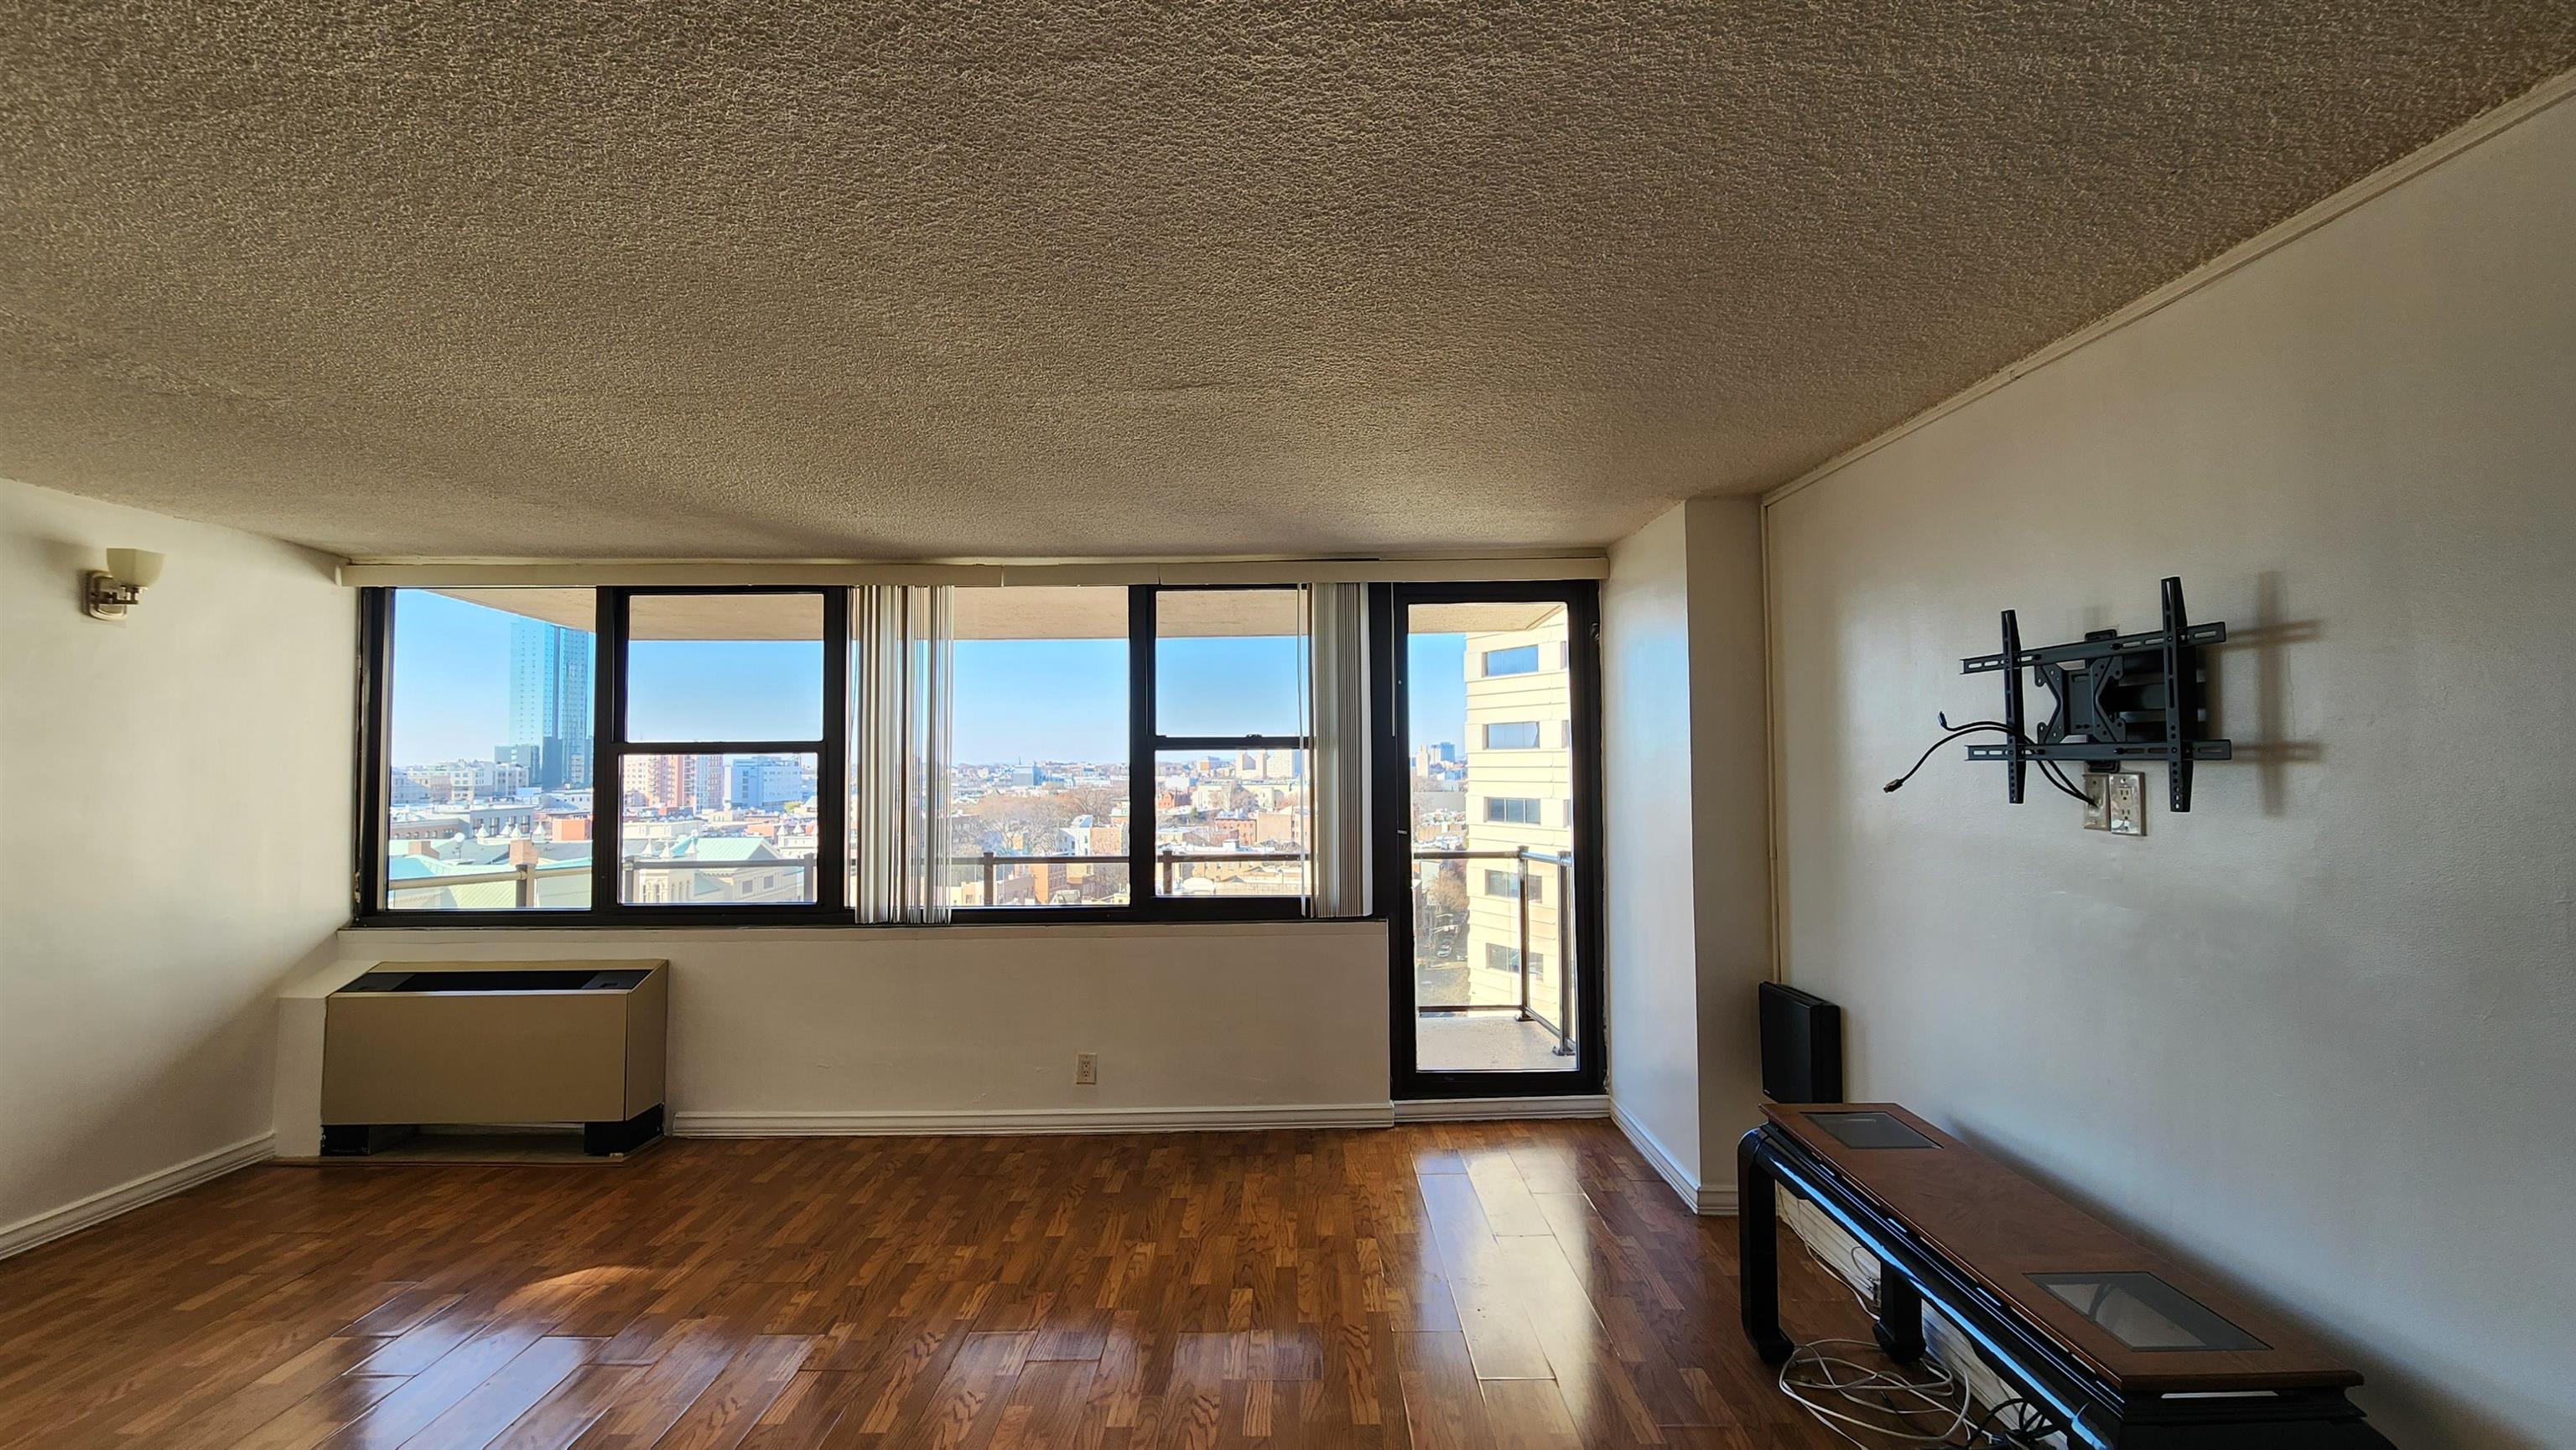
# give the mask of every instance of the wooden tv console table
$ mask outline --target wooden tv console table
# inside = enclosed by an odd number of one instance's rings
[[[1878,1342],[1900,1363],[1922,1355],[1921,1307],[1928,1299],[1965,1330],[1991,1365],[2069,1433],[2068,1444],[2120,1450],[2362,1450],[2389,1446],[2344,1394],[2362,1378],[2305,1335],[2232,1301],[2221,1289],[1894,1104],[1764,1105],[1768,1123],[1745,1136],[1738,1150],[1743,1326],[1764,1361],[1779,1365],[1793,1351],[1778,1322],[1776,1184],[1814,1203],[1880,1261]]]

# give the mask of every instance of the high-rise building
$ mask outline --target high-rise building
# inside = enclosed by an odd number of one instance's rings
[[[591,784],[593,633],[522,616],[512,621],[510,737],[494,754],[528,770],[530,783],[541,789],[583,789]]]

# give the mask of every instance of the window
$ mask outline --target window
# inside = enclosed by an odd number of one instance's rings
[[[402,589],[387,596],[384,731],[375,784],[383,803],[378,882],[386,911],[580,911],[591,906],[593,729],[596,597],[589,589]]]
[[[730,593],[726,594],[643,594],[630,599],[627,616],[625,692],[626,738],[639,742],[819,741],[823,722],[823,596],[819,593]]]
[[[1519,972],[1523,965],[1523,954],[1515,947],[1498,943],[1487,943],[1483,966],[1494,971]],[[1544,971],[1544,954],[1535,951],[1526,954],[1527,968],[1530,973],[1537,974]]]
[[[1125,906],[1131,902],[1129,659],[1130,605],[1122,587],[1037,587],[957,590],[952,603],[952,760],[949,780],[951,861],[941,880],[952,908],[1051,908]]]
[[[822,863],[841,860],[843,811],[838,780],[824,777],[842,761],[841,670],[826,667],[846,657],[825,642],[845,629],[846,594],[816,590],[745,589],[722,591],[617,591],[613,601],[623,647],[610,735],[602,754],[615,760],[618,797],[614,906],[645,908],[809,908],[839,902],[843,873]]]
[[[819,863],[823,858],[817,810],[819,759],[816,754],[628,754],[623,756],[619,902],[638,906],[697,906],[754,904],[809,904],[817,901]]]
[[[368,588],[358,919],[377,924],[442,911],[453,924],[844,921],[861,879],[878,903],[898,864],[864,877],[853,863],[854,790],[906,789],[902,763],[933,752],[880,742],[855,788],[852,593],[834,586]],[[1256,919],[1296,915],[1313,879],[1313,669],[1306,593],[1297,587],[1052,586],[955,589],[946,599],[953,643],[936,675],[900,675],[909,701],[927,678],[947,719],[940,890],[953,911],[1103,919]],[[1411,784],[1381,809],[1413,825],[1405,869],[1383,869],[1372,885],[1380,910],[1406,888],[1430,970],[1468,979],[1488,940],[1563,936],[1552,906],[1572,878],[1566,766],[1548,757],[1566,710],[1562,678],[1545,673],[1565,605],[1509,599],[1465,603],[1437,634],[1436,661],[1415,660],[1408,729],[1424,732],[1369,757]],[[1389,590],[1368,598],[1378,639],[1398,620]],[[1396,690],[1400,671],[1383,663],[1372,687]]]
[[[650,919],[674,909],[747,921],[824,918],[846,898],[842,873],[821,867],[845,854],[843,715],[846,670],[825,645],[846,636],[846,594],[818,589],[463,589],[370,591],[365,605],[378,668],[370,670],[368,815],[361,834],[382,871],[368,882],[360,916],[435,910],[498,921],[522,914]]]
[[[1292,589],[1164,589],[1143,592],[1153,620],[1151,775],[1139,792],[1138,814],[1153,820],[1151,868],[1155,897],[1178,900],[1248,899],[1290,904],[1304,893],[1309,842],[1308,738],[1304,733],[1303,625],[1298,592]]]

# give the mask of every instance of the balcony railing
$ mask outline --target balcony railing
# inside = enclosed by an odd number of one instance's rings
[[[1517,1002],[1469,1003],[1417,1008],[1417,1016],[1494,1011],[1514,1011],[1520,1020],[1536,1022],[1557,1039],[1552,1055],[1573,1057],[1578,1052],[1571,1035],[1574,1016],[1574,895],[1571,890],[1573,855],[1521,848],[1510,850],[1415,850],[1413,861],[1509,861],[1514,863],[1516,940]],[[1530,908],[1535,865],[1554,872],[1557,966],[1556,1014],[1552,1018],[1542,1009],[1533,985]]]
[[[385,903],[388,908],[399,908],[403,904],[396,898],[402,893],[421,893],[443,891],[451,888],[506,883],[515,884],[514,905],[519,908],[534,908],[537,884],[544,877],[576,874],[587,875],[592,864],[586,859],[572,862],[541,862],[527,863],[492,871],[446,875],[409,881],[387,881],[385,888]],[[586,899],[578,905],[587,907]]]
[[[785,904],[811,904],[818,899],[815,873],[819,863],[811,857],[784,857],[761,861],[710,862],[681,858],[631,858],[620,861],[621,874],[619,900],[633,904],[658,905],[687,905],[692,903],[638,902],[639,877],[647,873],[687,870],[708,873],[762,871],[793,873],[798,882],[790,894],[736,899],[740,902],[764,901]]]
[[[1574,1057],[1574,917],[1572,885],[1573,855],[1521,848],[1516,850],[1416,850],[1413,861],[1510,861],[1515,871],[1515,959],[1518,991],[1516,1000],[1502,1003],[1471,1003],[1417,1008],[1419,1016],[1506,1010],[1540,1026],[1556,1039],[1552,1055]],[[980,903],[992,906],[1004,870],[1023,866],[1132,865],[1127,854],[1006,854],[987,851],[948,859],[948,866],[974,868],[981,886]],[[1530,949],[1532,884],[1540,870],[1553,874],[1557,968],[1552,1017],[1538,987]],[[1175,892],[1179,867],[1194,862],[1304,861],[1309,857],[1303,852],[1185,853],[1159,850],[1155,857],[1163,894]]]
[[[985,851],[977,855],[946,858],[949,866],[973,866],[979,869],[982,905],[992,906],[1001,868],[1035,865],[1132,865],[1126,854],[1008,854]],[[1303,861],[1309,858],[1305,852],[1211,852],[1191,853],[1158,851],[1155,858],[1162,895],[1176,893],[1179,867],[1188,863]]]
[[[495,870],[385,883],[386,906],[401,909],[400,894],[436,892],[454,888],[508,883],[514,886],[513,905],[519,909],[536,908],[538,883],[545,877],[587,875],[593,866],[589,859],[570,862],[533,862]],[[713,862],[674,858],[666,859],[629,859],[620,862],[621,882],[620,900],[633,901],[640,872],[687,870],[715,873],[759,870],[794,873],[801,887],[792,897],[774,899],[808,902],[815,900],[813,875],[819,863],[810,858],[781,858],[767,861]],[[587,898],[566,909],[587,908]]]

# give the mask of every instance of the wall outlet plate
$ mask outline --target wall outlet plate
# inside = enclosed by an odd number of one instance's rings
[[[2133,772],[2087,773],[2082,779],[2087,800],[2084,812],[2084,828],[2121,835],[2142,836],[2145,832],[2144,809],[2144,776]]]
[[[1074,1080],[1075,1085],[1087,1086],[1098,1084],[1098,1056],[1093,1053],[1079,1053],[1077,1059]]]

